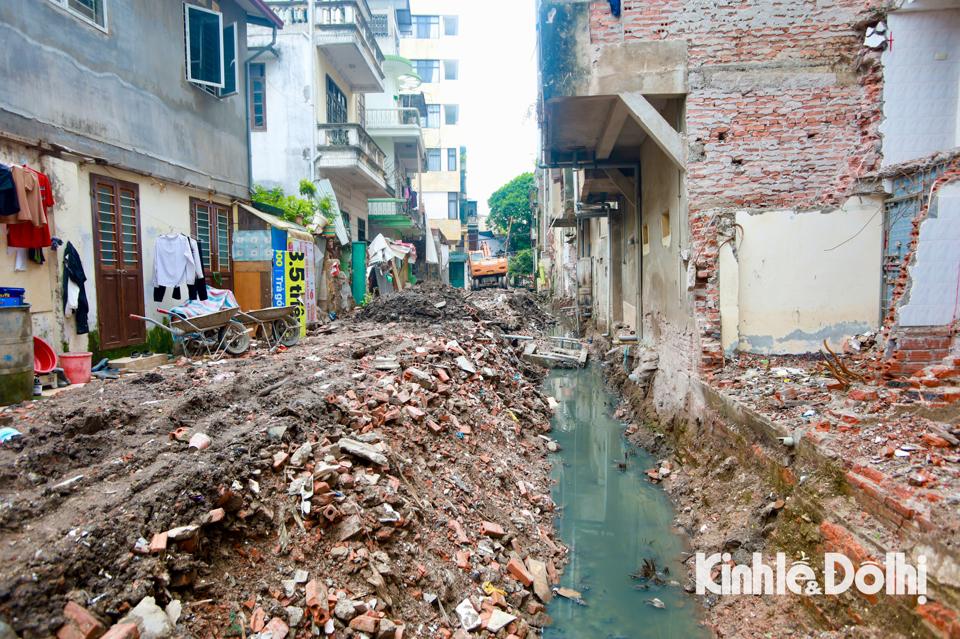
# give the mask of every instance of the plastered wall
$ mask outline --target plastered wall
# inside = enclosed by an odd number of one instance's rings
[[[879,265],[881,257],[882,218],[880,198],[858,196],[847,201],[842,208],[827,212],[815,211],[777,210],[763,213],[737,212],[736,223],[741,227],[735,257],[731,247],[725,246],[720,261],[720,310],[728,315],[724,320],[723,345],[728,349],[735,343],[740,350],[758,353],[793,353],[816,352],[825,339],[834,347],[840,347],[846,337],[878,328],[880,297]],[[734,331],[733,318],[738,320]]]

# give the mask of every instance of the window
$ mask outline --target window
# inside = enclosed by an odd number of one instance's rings
[[[448,192],[448,219],[453,220],[459,219],[459,194],[455,192]]]
[[[389,25],[388,16],[385,14],[372,14],[370,25],[375,37],[389,37]]]
[[[434,39],[439,38],[440,33],[439,28],[439,16],[419,15],[412,15],[412,27],[414,35],[417,39]]]
[[[265,63],[251,63],[249,70],[249,88],[250,120],[251,130],[258,131],[266,131],[266,96]]]
[[[220,93],[221,98],[238,92],[238,46],[237,42],[238,36],[238,29],[236,23],[232,23],[224,29],[224,48],[225,64],[224,62],[225,73],[224,86]]]
[[[326,80],[327,87],[326,96],[327,123],[346,123],[348,120],[348,109],[346,96],[339,87],[328,74]]]
[[[195,199],[191,199],[191,227],[195,238],[202,244],[203,260],[204,269],[211,273],[219,273],[221,282],[213,281],[220,288],[231,288],[232,284],[231,274],[232,270],[231,258],[232,234],[230,219],[230,208],[224,205]]]
[[[669,211],[661,212],[661,242],[664,247],[669,247],[671,243],[671,228]]]
[[[445,115],[445,124],[450,125],[454,125],[458,124],[459,116],[459,112],[458,105],[445,105],[444,109]]]
[[[426,128],[440,128],[440,112],[441,108],[440,105],[434,104],[427,104],[427,115]]]
[[[344,210],[341,210],[341,216],[345,226],[347,234],[351,236],[351,225],[350,216],[348,212]]]
[[[51,0],[56,4],[64,8],[72,14],[102,29],[106,29],[106,20],[104,4],[104,0]]]
[[[200,7],[184,4],[186,51],[186,76],[188,81],[200,85],[224,89],[224,33],[221,14]]]
[[[444,80],[458,80],[458,60],[444,60]]]
[[[358,227],[357,234],[357,241],[366,241],[366,234],[367,220],[363,218],[358,218],[357,223]]]
[[[444,16],[444,36],[458,36],[458,16]]]
[[[424,83],[434,83],[439,81],[439,60],[412,60],[416,73]]]
[[[427,149],[427,171],[441,171],[441,151],[438,147],[434,149]]]
[[[457,148],[448,148],[447,151],[447,171],[457,171]]]

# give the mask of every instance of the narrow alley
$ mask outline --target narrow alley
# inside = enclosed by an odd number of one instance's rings
[[[0,381],[0,639],[415,639],[960,638],[960,0],[2,0],[0,9]]]

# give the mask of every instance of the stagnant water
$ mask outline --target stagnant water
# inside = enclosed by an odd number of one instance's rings
[[[553,456],[554,501],[563,508],[557,522],[560,537],[570,549],[570,561],[561,579],[561,586],[580,591],[585,606],[557,596],[547,609],[555,623],[543,633],[546,638],[587,639],[697,638],[709,636],[698,624],[696,604],[679,586],[688,578],[682,563],[685,542],[672,527],[673,509],[663,490],[648,481],[643,471],[656,465],[656,460],[647,453],[628,444],[622,436],[623,425],[612,417],[617,401],[602,380],[601,372],[593,366],[580,370],[554,370],[545,381],[545,392],[560,402],[553,420],[553,434],[562,450]],[[641,569],[645,559],[653,559],[664,583],[656,584],[630,577]],[[650,604],[655,597],[664,603],[664,609]],[[627,453],[625,471],[618,467]]]

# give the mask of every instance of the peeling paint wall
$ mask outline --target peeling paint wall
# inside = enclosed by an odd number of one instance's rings
[[[106,33],[44,0],[6,0],[0,3],[0,60],[4,90],[0,95],[0,130],[26,139],[53,142],[108,162],[167,179],[244,198],[248,193],[245,98],[246,86],[244,74],[238,74],[238,93],[220,100],[185,80],[183,4],[179,2],[109,2]],[[235,2],[215,3],[224,16],[224,24],[238,23],[238,59],[246,59],[246,15]],[[193,3],[210,9],[214,4],[211,0],[197,0]]]
[[[732,301],[723,291],[723,281],[737,282],[737,341],[740,350],[757,353],[800,353],[817,351],[825,338],[833,347],[840,347],[844,339],[855,334],[877,329],[879,324],[880,290],[879,268],[882,239],[881,199],[877,197],[852,197],[840,208],[828,212],[784,210],[755,213],[740,210],[735,217],[743,233],[738,239],[736,260],[721,259],[721,305],[732,305]],[[724,347],[731,345],[733,335],[725,334]],[[736,268],[736,274],[724,274],[726,268]]]

